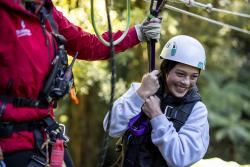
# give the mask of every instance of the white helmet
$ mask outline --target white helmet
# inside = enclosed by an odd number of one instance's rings
[[[200,69],[205,70],[206,59],[205,52],[205,51],[203,47],[199,41],[189,36],[183,35],[179,35],[170,39],[165,45],[161,52],[160,57],[161,58],[178,62],[192,66]]]

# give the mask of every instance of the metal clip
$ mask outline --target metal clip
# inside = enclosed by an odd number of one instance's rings
[[[53,60],[51,63],[52,65],[56,64],[59,59],[59,58],[58,54]]]
[[[59,124],[59,128],[61,129],[62,133],[62,137],[65,143],[69,142],[69,138],[65,133],[65,129],[66,129],[64,125],[63,124]]]

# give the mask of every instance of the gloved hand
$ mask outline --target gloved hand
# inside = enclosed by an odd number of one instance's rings
[[[136,32],[139,40],[142,42],[147,41],[151,41],[149,40],[153,39],[158,41],[160,39],[160,35],[161,25],[162,19],[160,18],[155,17],[155,18],[148,19],[148,18],[144,20],[142,24],[139,24],[135,25]]]

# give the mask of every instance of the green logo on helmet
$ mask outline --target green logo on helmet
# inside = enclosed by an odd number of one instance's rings
[[[175,56],[177,48],[176,49],[176,45],[177,44],[173,43],[173,46],[171,50],[171,56]]]
[[[204,69],[204,64],[201,62],[198,63],[198,68],[203,69]]]

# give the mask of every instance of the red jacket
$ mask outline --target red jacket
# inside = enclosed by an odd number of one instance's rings
[[[40,23],[37,17],[12,0],[0,0],[0,78],[0,95],[6,95],[8,86],[11,82],[12,84],[11,89],[8,90],[10,96],[37,99],[46,77],[50,69],[50,63],[54,56],[54,49],[52,43],[51,27],[46,21],[47,35],[49,41],[49,45],[47,47]],[[109,47],[104,46],[95,35],[86,32],[69,22],[51,3],[54,17],[59,33],[66,38],[66,49],[69,55],[74,55],[77,50],[79,52],[78,59],[89,60],[101,60],[109,58]],[[8,103],[1,120],[18,122],[34,120],[38,120],[50,114],[53,116],[53,108],[45,109],[26,107],[14,107],[12,104]],[[18,150],[29,149],[34,148],[34,142],[33,133],[28,131],[23,131],[21,132],[15,133],[9,138],[0,138],[0,146],[4,152],[10,152]],[[131,28],[127,36],[120,44],[116,45],[115,50],[118,53],[139,43],[136,33],[134,28]],[[114,38],[116,39],[122,34],[121,30],[113,34]],[[104,33],[103,36],[106,40],[109,33]],[[0,107],[2,102],[0,100]],[[48,53],[48,47],[50,51]]]

